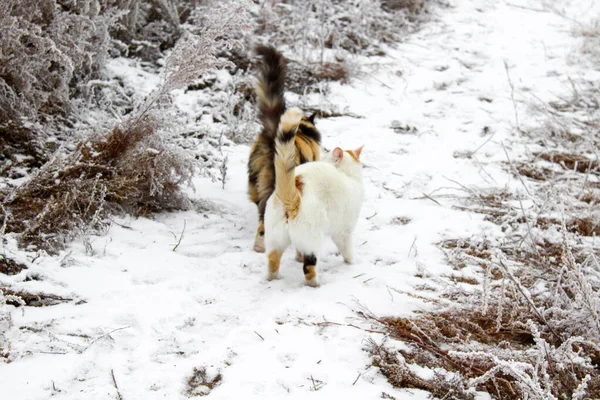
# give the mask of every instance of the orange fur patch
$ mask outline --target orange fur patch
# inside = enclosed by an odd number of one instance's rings
[[[354,151],[350,150],[346,150],[346,154],[347,152],[356,162],[360,162],[359,158],[357,156]]]
[[[304,268],[308,271],[305,275],[305,278],[308,282],[316,277],[316,273],[315,266],[305,266]]]
[[[264,234],[264,223],[261,219],[261,221],[259,221],[259,225],[257,230],[257,234],[261,236],[265,235]]]
[[[302,176],[300,175],[299,175],[295,177],[295,184],[296,188],[299,192],[299,195],[302,196],[303,194],[303,190],[304,184],[302,180]]]
[[[279,182],[276,191],[277,196],[283,205],[286,211],[286,218],[295,219],[299,212],[301,199],[297,190],[293,174],[293,169],[290,171],[284,159],[276,156],[275,163],[276,175]],[[294,146],[291,143],[289,145]]]
[[[296,149],[295,160],[296,165],[299,165],[301,160],[300,153],[301,153],[304,159],[310,161],[318,161],[320,157],[319,149],[319,145],[314,141],[308,138],[306,138],[298,134],[295,138]]]
[[[248,185],[248,192],[250,201],[254,203],[258,203],[260,201],[260,197],[258,192],[257,185],[250,183]]]
[[[268,255],[268,264],[269,274],[272,275],[276,275],[279,270],[282,253],[276,250],[271,252]]]

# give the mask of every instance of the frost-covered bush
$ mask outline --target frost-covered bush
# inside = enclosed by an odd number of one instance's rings
[[[266,0],[262,3],[258,18],[258,34],[268,39],[269,43],[288,46],[297,55],[297,59],[324,62],[326,49],[342,49],[352,53],[377,54],[379,43],[389,43],[398,40],[399,36],[409,25],[406,17],[407,13],[421,11],[399,7],[382,7],[382,2],[370,0],[316,0],[310,1],[292,0],[288,1]]]
[[[483,291],[465,292],[459,290],[447,295],[454,303],[438,311],[426,312],[414,318],[382,318],[368,317],[385,327],[392,338],[406,342],[410,346],[392,359],[383,357],[385,346],[370,346],[374,361],[391,383],[401,387],[418,387],[441,397],[450,392],[463,393],[452,398],[471,399],[474,393],[465,392],[470,387],[488,393],[495,399],[586,399],[600,397],[600,373],[597,367],[600,356],[600,331],[598,327],[598,308],[600,304],[600,266],[593,256],[581,264],[572,259],[569,247],[565,244],[563,268],[548,276],[540,270],[521,265],[513,269],[502,261],[495,269],[488,260],[480,260],[488,265],[488,276]],[[435,380],[417,382],[405,372],[410,370],[410,365],[420,365],[437,371]],[[405,386],[405,382],[411,382],[412,386]],[[547,290],[539,291],[545,285]]]
[[[90,234],[105,226],[108,213],[122,211],[138,214],[164,209],[183,207],[187,204],[185,198],[179,191],[180,185],[189,181],[193,173],[193,164],[188,156],[176,147],[166,144],[162,134],[163,122],[152,112],[117,125],[112,131],[106,134],[94,134],[77,144],[76,150],[72,153],[57,155],[32,176],[28,181],[11,192],[2,196],[3,207],[0,211],[0,217],[6,221],[7,232],[19,233],[22,244],[32,243],[43,249],[54,250],[62,246],[64,237],[79,233]]]
[[[5,124],[10,121],[19,121],[23,118],[31,122],[41,121],[47,124],[56,118],[66,118],[71,110],[71,96],[81,82],[98,77],[107,55],[109,42],[108,28],[111,12],[101,14],[101,7],[98,0],[64,1],[50,0],[3,0],[0,5],[0,124]]]
[[[228,3],[223,3],[206,16],[206,25],[195,34],[189,33],[173,50],[165,62],[163,83],[140,106],[108,132],[94,133],[77,142],[73,151],[61,152],[37,171],[24,183],[11,191],[0,192],[0,218],[8,233],[17,233],[23,244],[33,244],[50,251],[61,247],[65,239],[74,234],[90,234],[105,226],[108,213],[123,211],[138,214],[161,210],[187,207],[188,201],[180,191],[181,185],[190,182],[195,166],[191,154],[173,145],[170,139],[173,128],[169,112],[171,91],[186,87],[203,72],[228,65],[229,61],[218,59],[215,55],[219,49],[236,45],[240,30],[244,29],[244,2],[238,2],[234,8]]]
[[[112,49],[122,55],[139,57],[143,60],[155,62],[163,56],[163,52],[173,47],[184,32],[182,24],[186,23],[197,6],[206,1],[200,0],[100,0],[104,8],[118,10],[118,18],[110,27],[110,33],[113,40],[113,45]]]
[[[580,27],[578,28],[577,33],[585,38],[584,43],[582,48],[582,52],[589,55],[596,64],[596,65],[600,65],[600,18],[597,18],[586,26]]]
[[[21,297],[13,295],[5,295],[2,289],[0,289],[0,362],[5,362],[9,360],[10,352],[10,344],[6,334],[9,330],[12,325],[11,313],[7,310],[7,301],[9,301],[22,305],[25,303]]]

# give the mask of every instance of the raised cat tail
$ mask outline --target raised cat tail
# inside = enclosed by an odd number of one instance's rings
[[[300,123],[303,113],[299,108],[294,107],[287,110],[282,116],[279,123],[277,132],[275,162],[275,191],[277,198],[283,203],[288,218],[294,219],[299,210],[301,199],[297,181],[295,175],[295,156],[296,152],[295,141],[296,132]]]
[[[276,135],[281,116],[285,110],[284,87],[287,67],[285,60],[280,52],[271,46],[259,45],[255,50],[258,55],[262,56],[262,62],[259,68],[260,73],[256,90],[258,99],[259,117],[264,129],[264,133],[270,138],[274,140]]]

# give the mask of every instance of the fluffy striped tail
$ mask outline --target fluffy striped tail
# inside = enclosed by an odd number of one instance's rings
[[[288,218],[294,219],[299,210],[301,199],[297,181],[295,175],[295,169],[296,165],[295,158],[296,153],[295,140],[296,132],[300,123],[303,114],[300,109],[295,107],[287,110],[282,116],[278,126],[276,142],[275,169],[276,180],[275,191],[277,198],[283,203]]]
[[[255,50],[258,55],[262,56],[262,62],[259,68],[260,73],[256,90],[258,98],[259,118],[263,125],[265,135],[274,140],[275,139],[280,119],[285,110],[284,88],[287,66],[282,54],[273,47],[270,46],[258,45]]]

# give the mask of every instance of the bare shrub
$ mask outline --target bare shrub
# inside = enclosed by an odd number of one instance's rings
[[[15,275],[28,268],[23,263],[19,263],[12,259],[0,254],[0,273],[7,275]]]
[[[323,62],[325,49],[342,49],[352,53],[367,53],[376,54],[378,42],[391,43],[397,41],[400,34],[410,25],[406,18],[406,11],[412,12],[411,8],[390,7],[382,8],[380,1],[356,1],[321,0],[312,2],[296,1],[269,1],[264,3],[259,14],[258,34],[266,37],[270,43],[289,46],[302,61],[311,60],[316,61],[311,54],[311,49],[317,50],[318,61]]]
[[[422,312],[410,318],[378,317],[364,313],[365,318],[385,328],[391,337],[409,344],[409,349],[397,356],[400,370],[416,365],[428,367],[438,371],[449,371],[460,377],[453,389],[473,387],[498,399],[569,399],[600,398],[600,270],[596,237],[600,224],[600,214],[594,205],[600,194],[597,143],[600,137],[600,111],[596,99],[596,82],[572,83],[572,98],[537,106],[536,110],[548,118],[541,125],[525,131],[523,137],[531,151],[514,162],[508,154],[506,166],[521,183],[513,193],[503,189],[494,195],[462,186],[468,197],[460,199],[468,206],[457,205],[452,208],[485,214],[486,220],[501,226],[504,236],[490,238],[481,236],[443,241],[440,245],[455,270],[468,269],[474,280],[455,279],[455,275],[450,276],[448,287],[436,309]],[[425,383],[422,388],[434,393]],[[381,369],[386,374],[394,368]]]
[[[350,73],[348,68],[344,64],[335,62],[326,62],[322,63],[314,62],[309,62],[305,64],[290,62],[288,65],[288,78],[289,82],[288,89],[292,92],[303,94],[319,91],[319,84],[328,82],[337,81],[346,84],[349,80]]]
[[[409,349],[401,352],[403,358],[391,359],[382,371],[395,386],[402,387],[418,387],[441,398],[451,393],[458,393],[469,387],[486,392],[498,399],[530,398],[535,399],[573,399],[578,392],[581,398],[597,398],[600,394],[600,374],[596,368],[600,358],[600,332],[596,315],[598,311],[600,282],[600,266],[592,256],[583,263],[577,263],[570,256],[569,246],[565,245],[563,269],[557,270],[554,276],[545,273],[541,279],[538,270],[529,265],[510,268],[499,258],[495,266],[487,260],[480,259],[481,265],[485,265],[487,278],[484,290],[468,294],[458,289],[445,295],[455,303],[446,309],[424,313],[414,318],[378,318],[372,315],[362,315],[384,327],[392,338],[409,343]],[[450,371],[460,377],[440,392],[441,385],[423,381],[417,386],[411,380],[397,384],[398,371],[405,370],[412,364],[425,366],[438,371]],[[535,294],[534,289],[543,283],[548,286],[548,290]],[[491,280],[492,269],[501,276]],[[374,360],[377,366],[381,357],[379,353]],[[590,276],[589,268],[595,270]]]
[[[368,342],[366,350],[371,354],[373,361],[373,366],[377,367],[387,379],[392,386],[400,388],[413,388],[427,391],[439,398],[445,398],[471,400],[475,398],[474,394],[457,375],[445,375],[437,371],[432,379],[425,379],[419,376],[411,368],[404,355],[394,351],[387,347],[384,343],[378,344],[371,340]]]
[[[141,214],[159,210],[186,206],[185,199],[179,192],[179,185],[190,180],[193,172],[193,164],[181,151],[166,144],[159,133],[162,124],[155,116],[145,115],[141,119],[120,124],[107,134],[97,134],[79,143],[72,154],[58,156],[44,166],[27,182],[10,193],[6,193],[2,200],[5,210],[2,217],[7,219],[7,232],[20,233],[23,243],[32,243],[47,250],[61,248],[63,235],[77,230],[84,231],[99,229],[106,225],[105,218],[108,212],[124,211]]]
[[[23,177],[26,172],[38,168],[48,160],[48,147],[43,145],[38,138],[37,130],[31,127],[24,126],[22,123],[12,121],[5,123],[0,123],[0,176],[5,176],[14,179]]]
[[[6,306],[8,302],[18,303],[20,305],[24,305],[24,301],[19,297],[12,294],[5,294],[1,288],[0,291],[0,361],[5,362],[10,362],[10,344],[6,334],[12,326],[12,320],[11,315]]]
[[[110,18],[100,15],[101,7],[97,0],[88,0],[58,4],[53,0],[27,1],[15,0],[7,0],[0,3],[0,52],[2,59],[0,66],[0,124],[26,116],[33,123],[40,117],[64,116],[71,110],[70,93],[80,82],[97,77],[107,55],[109,39],[107,24]]]
[[[61,248],[65,240],[75,234],[87,235],[107,227],[105,218],[109,212],[130,212],[138,215],[155,211],[187,207],[188,201],[180,191],[181,184],[189,183],[194,171],[194,160],[185,152],[168,143],[166,135],[169,129],[166,116],[170,92],[186,86],[202,72],[228,64],[214,56],[220,46],[231,46],[236,43],[235,34],[244,27],[243,18],[244,3],[230,9],[225,2],[208,17],[209,24],[197,35],[191,34],[173,50],[166,62],[163,84],[126,120],[118,124],[109,133],[96,133],[80,141],[73,152],[58,154],[22,185],[9,192],[2,193],[2,206],[0,213],[7,233],[18,233],[22,244],[32,244],[49,251]]]
[[[600,18],[597,18],[588,24],[584,26],[579,26],[576,30],[576,34],[577,34],[585,38],[582,48],[583,53],[590,56],[592,60],[596,63],[600,63]]]
[[[413,18],[418,15],[427,11],[426,6],[426,0],[381,0],[381,6],[384,10],[393,11],[397,11],[401,10],[405,12],[409,18]]]

